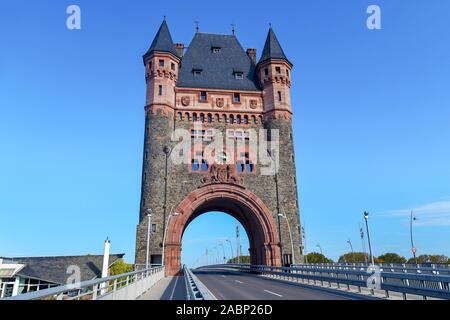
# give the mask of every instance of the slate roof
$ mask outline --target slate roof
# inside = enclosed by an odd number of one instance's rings
[[[145,57],[156,51],[159,52],[168,52],[173,54],[178,57],[178,54],[175,48],[169,29],[166,21],[164,20],[161,25],[149,49],[145,55],[143,56]]]
[[[12,263],[25,264],[25,267],[18,272],[18,275],[31,278],[38,279],[57,284],[66,284],[70,274],[67,274],[67,268],[72,265],[76,265],[80,267],[81,273],[81,281],[92,280],[92,279],[101,277],[101,272],[103,261],[103,255],[85,255],[83,256],[67,256],[45,257],[31,257],[9,258],[2,258],[4,259],[3,263]],[[109,261],[110,266],[118,259],[123,258],[124,254],[111,254]]]
[[[291,64],[289,60],[287,58],[274,32],[271,26],[268,34],[265,44],[262,55],[260,59],[259,63],[263,62],[269,59],[282,59],[286,60],[289,64]]]
[[[176,86],[187,88],[221,89],[230,90],[257,91],[261,90],[257,81],[255,71],[255,66],[242,47],[235,35],[226,35],[203,33],[197,32],[195,35],[182,59],[178,82]],[[236,79],[234,72],[243,72],[243,79]],[[220,48],[220,53],[213,53],[212,47]],[[201,75],[194,75],[193,70],[201,70]]]

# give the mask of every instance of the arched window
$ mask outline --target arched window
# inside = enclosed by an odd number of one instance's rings
[[[227,121],[227,117],[224,113],[222,116],[222,118],[224,123],[228,122]]]
[[[193,122],[196,122],[197,120],[197,114],[195,113],[194,112],[192,118]]]
[[[212,116],[213,115],[209,114],[207,116],[207,122],[210,123],[212,122]]]
[[[201,113],[200,116],[200,122],[203,123],[204,123],[205,119],[205,117],[203,113]]]
[[[245,115],[244,118],[244,124],[248,124],[249,123],[249,119],[247,115]]]
[[[185,116],[187,121],[191,120],[190,119],[190,115],[187,111],[185,114]]]
[[[230,123],[230,124],[234,124],[234,116],[232,115],[230,115],[230,121],[229,119]]]
[[[240,124],[241,124],[241,115],[238,115],[237,118],[237,123]]]
[[[192,162],[191,167],[192,171],[199,171],[200,167],[199,162],[198,164],[197,160],[193,159]]]
[[[252,119],[252,124],[256,124],[256,117],[254,115],[250,118]]]
[[[181,122],[182,118],[182,113],[180,112],[178,112],[178,120],[180,120]]]

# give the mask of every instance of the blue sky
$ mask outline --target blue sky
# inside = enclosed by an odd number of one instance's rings
[[[286,1],[281,5],[267,1],[222,1],[175,1],[168,7],[161,1],[2,1],[0,5],[0,255],[11,256],[101,253],[104,237],[112,238],[112,251],[125,252],[128,262],[134,259],[135,228],[138,221],[144,116],[145,82],[141,55],[147,50],[165,14],[174,40],[188,44],[194,35],[196,19],[203,32],[231,33],[230,23],[235,23],[238,37],[244,48],[256,47],[261,54],[270,21],[290,61],[294,62],[292,96],[294,133],[302,221],[306,226],[308,252],[320,243],[325,254],[335,259],[348,249],[347,239],[351,239],[356,250],[361,248],[358,227],[365,209],[370,212],[374,254],[392,251],[409,256],[408,212],[415,208],[418,218],[415,234],[418,253],[450,253],[450,66],[449,1],[371,1]],[[222,239],[234,236],[235,220],[225,215],[210,214],[195,220],[186,232],[182,257],[192,264],[204,251]],[[66,28],[66,7],[71,4],[80,5],[82,14],[82,30],[70,31]],[[369,31],[366,26],[368,4],[378,4],[382,11],[382,30]]]

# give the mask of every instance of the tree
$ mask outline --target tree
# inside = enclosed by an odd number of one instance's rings
[[[345,255],[340,256],[338,262],[343,263],[364,263],[368,261],[368,255],[367,253],[359,252],[350,252],[348,253],[343,254]]]
[[[395,253],[385,253],[385,254],[378,256],[376,259],[378,263],[406,263],[407,261],[407,259]]]
[[[431,263],[439,264],[444,263],[442,264],[449,263],[450,259],[445,255],[432,255],[424,254],[417,257],[417,262],[418,264]],[[410,258],[408,261],[408,263],[416,263],[414,258]]]
[[[323,254],[315,252],[311,252],[306,255],[306,261],[309,263],[331,263],[334,261],[324,256]]]
[[[239,258],[241,259],[238,259],[238,257],[234,257],[234,258],[228,260],[227,263],[238,263],[239,260],[241,264],[250,264],[250,256],[240,256]]]
[[[126,263],[123,259],[117,259],[110,268],[110,276],[118,275],[121,274],[133,271],[134,270],[134,266],[135,265]]]

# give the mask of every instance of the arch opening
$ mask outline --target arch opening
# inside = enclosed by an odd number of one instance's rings
[[[241,186],[227,183],[215,183],[205,185],[190,193],[177,207],[176,211],[177,215],[169,222],[167,236],[167,240],[164,248],[166,253],[164,261],[167,275],[175,275],[179,273],[181,269],[181,249],[183,235],[188,225],[199,216],[205,213],[215,211],[224,212],[232,216],[241,223],[248,236],[249,242],[249,253],[252,264],[271,265],[280,265],[280,247],[278,235],[274,219],[271,213],[264,203],[256,196]]]
[[[183,234],[182,241],[181,263],[192,269],[201,266],[226,263],[230,261],[235,262],[246,263],[250,263],[249,244],[249,238],[247,232],[240,222],[231,215],[224,212],[213,211],[203,213],[192,220],[186,228]]]

